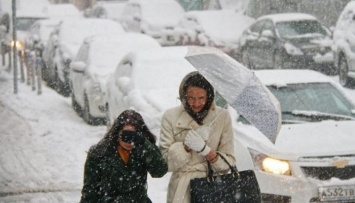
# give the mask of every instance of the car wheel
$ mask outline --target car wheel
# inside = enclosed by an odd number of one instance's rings
[[[342,86],[347,87],[352,86],[352,79],[348,77],[348,66],[347,62],[346,57],[341,57],[339,67],[339,82]]]
[[[276,69],[282,69],[284,65],[283,61],[283,57],[281,52],[276,52],[274,55],[274,64],[273,68]]]
[[[109,105],[107,104],[106,103],[105,108],[106,114],[105,112],[106,118],[106,125],[108,129],[111,127],[112,123],[110,119],[109,109]]]
[[[77,113],[78,113],[79,116],[82,116],[82,111],[83,111],[79,104],[77,103],[74,93],[74,91],[71,95],[71,102],[73,110]]]
[[[94,123],[94,117],[90,114],[90,110],[89,103],[87,96],[85,94],[84,98],[84,102],[83,117],[84,121],[90,125],[93,125]]]
[[[46,82],[48,82],[49,81],[48,76],[48,72],[45,65],[43,61],[41,63],[41,68],[42,80]]]
[[[59,69],[55,68],[55,72],[53,86],[55,87],[53,87],[58,93],[62,94],[62,83],[59,77],[58,70]]]
[[[249,69],[253,69],[251,65],[250,59],[248,54],[247,51],[243,51],[242,54],[242,64],[244,65]]]

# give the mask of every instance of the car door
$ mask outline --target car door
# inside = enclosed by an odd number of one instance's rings
[[[261,30],[260,31],[260,35],[258,41],[258,48],[259,52],[257,60],[258,60],[257,64],[264,64],[265,67],[273,67],[273,58],[274,58],[276,38],[274,25],[272,21],[270,20],[266,20]]]
[[[71,83],[72,93],[76,100],[78,104],[82,107],[84,107],[84,99],[85,91],[84,87],[87,76],[89,66],[88,62],[88,58],[90,46],[89,44],[84,42],[82,46],[80,48],[73,63],[82,62],[84,66],[85,67],[83,71],[76,71],[75,69],[71,68],[70,79]]]
[[[247,31],[246,29],[246,37],[244,38],[245,42],[244,49],[243,47],[242,54],[243,54],[247,53],[251,64],[259,66],[258,65],[260,64],[257,64],[259,55],[260,55],[259,44],[258,39],[259,41],[260,32],[264,24],[265,20],[260,20],[252,25]]]
[[[191,17],[187,17],[185,23],[184,37],[186,41],[186,45],[199,45],[199,42],[197,37],[201,30],[200,30],[201,28],[199,27],[201,27],[195,18]]]
[[[126,31],[133,32],[141,32],[141,22],[142,18],[141,13],[141,8],[139,4],[135,3],[127,3],[123,12],[122,16],[122,25]]]
[[[130,107],[127,101],[127,96],[129,92],[131,84],[131,79],[133,65],[132,61],[128,59],[124,59],[118,66],[115,75],[115,85],[114,92],[111,92],[111,97],[114,97],[113,104],[110,104],[110,108],[109,106],[111,116],[112,115],[119,115],[121,112]]]

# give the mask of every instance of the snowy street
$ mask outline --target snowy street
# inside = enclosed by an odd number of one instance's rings
[[[37,95],[37,91],[32,91],[31,87],[24,83],[18,82],[18,95],[13,94],[13,73],[6,72],[2,67],[0,74],[0,116],[1,120],[0,133],[1,137],[0,144],[0,202],[78,202],[80,198],[80,191],[82,186],[83,174],[83,168],[86,157],[86,152],[90,146],[98,141],[104,134],[106,130],[106,126],[89,126],[72,110],[70,98],[65,98],[43,84],[43,91],[42,95]],[[165,193],[158,192],[156,195],[155,190],[150,190],[152,200],[159,202],[164,201]],[[160,184],[150,183],[151,186],[155,185],[160,186],[159,191],[166,190],[168,177],[165,184]]]
[[[37,91],[32,91],[31,86],[18,81],[18,94],[14,94],[13,72],[7,72],[3,66],[0,70],[0,116],[1,120],[0,131],[0,203],[7,202],[70,202],[79,202],[83,178],[83,169],[86,157],[86,152],[91,145],[99,141],[103,136],[106,130],[106,126],[89,126],[72,110],[70,97],[66,98],[56,92],[52,89],[43,84],[42,95],[37,95]],[[159,179],[148,178],[148,193],[153,202],[165,202],[170,173]],[[355,90],[345,89],[351,98],[355,100]]]

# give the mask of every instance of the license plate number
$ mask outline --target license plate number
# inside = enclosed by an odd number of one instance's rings
[[[335,186],[321,187],[318,189],[319,197],[321,201],[340,200],[351,200],[355,199],[355,186],[351,185],[347,185],[349,186]]]

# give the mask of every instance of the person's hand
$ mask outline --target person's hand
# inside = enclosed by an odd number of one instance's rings
[[[202,137],[202,138],[205,142],[206,141],[209,139],[211,131],[211,127],[206,125],[203,125],[194,130]]]
[[[132,145],[136,147],[142,146],[144,144],[145,138],[142,132],[138,132],[134,131],[125,130],[121,132],[120,137],[121,141],[122,141],[128,144]]]
[[[206,144],[204,140],[200,135],[199,133],[198,133],[194,130],[190,130],[187,134],[185,138],[184,144],[192,150],[197,152],[199,153],[203,156],[205,156],[209,153],[210,149]]]
[[[145,141],[145,137],[144,137],[143,133],[139,132],[137,132],[135,136],[133,138],[132,142],[135,147],[139,147],[143,145]]]

